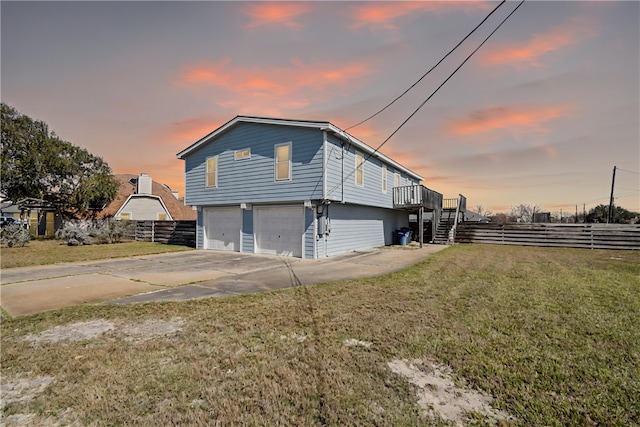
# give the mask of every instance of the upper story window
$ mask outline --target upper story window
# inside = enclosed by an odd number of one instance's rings
[[[292,150],[292,146],[291,142],[275,145],[275,181],[282,181],[291,180],[292,165],[291,158]]]
[[[249,159],[251,156],[251,152],[250,148],[245,148],[247,149],[237,150],[234,153],[234,159],[237,160]]]
[[[213,157],[206,158],[206,187],[217,187],[217,156]]]
[[[387,193],[387,167],[383,165],[381,170],[382,176],[382,187],[381,189],[383,193]]]
[[[400,174],[396,173],[394,175],[394,187],[400,187]]]
[[[361,186],[363,186],[364,180],[364,160],[362,154],[356,152],[355,157],[355,181],[356,185]]]

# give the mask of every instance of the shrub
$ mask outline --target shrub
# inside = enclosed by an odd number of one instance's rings
[[[23,247],[27,245],[31,238],[31,237],[27,229],[25,229],[22,225],[18,224],[12,224],[3,228],[0,234],[0,242],[4,243],[9,247]]]
[[[127,234],[128,229],[132,226],[135,227],[135,224],[128,221],[112,221],[106,220],[89,229],[89,234],[101,243],[119,243]]]
[[[89,245],[93,243],[93,239],[87,230],[83,228],[70,223],[66,223],[64,227],[56,231],[55,238],[59,240],[65,240],[70,246],[85,245]]]
[[[72,246],[83,245],[89,245],[95,243],[105,244],[112,243],[119,243],[127,234],[128,229],[135,226],[135,222],[123,221],[112,221],[106,220],[90,224],[86,222],[77,225],[69,222],[61,229],[56,232],[55,238],[61,240],[66,240],[68,244]]]

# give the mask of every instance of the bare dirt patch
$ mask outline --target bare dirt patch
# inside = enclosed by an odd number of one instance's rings
[[[80,341],[94,338],[115,329],[114,323],[102,319],[83,322],[78,322],[66,325],[58,325],[37,335],[30,334],[24,337],[25,341],[30,341],[36,343],[40,343],[66,341]]]
[[[372,343],[351,338],[350,339],[346,339],[344,340],[344,344],[348,346],[361,346],[367,348],[371,347]]]
[[[18,402],[23,402],[31,400],[38,394],[43,392],[49,384],[50,384],[54,381],[54,377],[48,376],[44,376],[42,377],[18,377],[10,379],[6,378],[7,382],[3,382],[0,386],[2,401],[1,406],[3,407],[8,404]]]
[[[56,326],[37,335],[30,334],[24,337],[24,340],[36,343],[54,343],[64,341],[80,341],[94,338],[110,332],[124,334],[127,341],[142,342],[158,337],[174,335],[182,330],[184,320],[180,318],[170,320],[152,319],[148,319],[136,324],[132,324],[116,325],[115,323],[102,319]]]
[[[140,343],[155,338],[165,336],[171,336],[176,334],[181,331],[184,320],[180,318],[176,318],[169,321],[157,319],[148,319],[136,325],[125,325],[121,327],[119,331],[127,335],[126,340]]]
[[[508,414],[491,407],[492,397],[480,392],[466,388],[457,387],[452,380],[450,367],[431,362],[418,360],[411,362],[404,360],[395,360],[388,363],[389,368],[395,373],[402,376],[412,384],[418,387],[418,404],[427,410],[427,414],[433,418],[439,417],[444,420],[452,422],[459,426],[464,426],[467,414],[473,412],[481,414],[494,421],[514,419]]]

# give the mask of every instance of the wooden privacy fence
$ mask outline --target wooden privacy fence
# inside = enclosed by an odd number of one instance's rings
[[[631,249],[640,250],[640,224],[501,224],[485,224],[465,222],[458,224],[454,240],[459,243],[479,243],[517,245],[566,247],[600,249]]]
[[[150,221],[136,221],[135,234],[135,240],[139,241],[156,242],[166,244],[182,245],[196,248],[196,221]]]

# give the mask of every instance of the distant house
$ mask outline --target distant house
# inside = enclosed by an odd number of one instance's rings
[[[197,206],[197,248],[284,255],[312,259],[392,244],[398,229],[409,226],[409,213],[418,208],[439,209],[442,205],[442,195],[420,185],[421,176],[328,122],[238,116],[177,154],[177,158],[185,160],[185,200],[188,205]]]
[[[118,220],[196,220],[196,212],[190,206],[185,206],[183,201],[178,199],[177,192],[173,192],[167,185],[156,182],[146,172],[139,175],[127,174],[120,174],[114,175],[120,184],[116,198],[108,205],[98,213],[97,218],[104,218],[111,217]]]
[[[12,218],[17,222],[28,228],[32,237],[53,237],[56,230],[62,226],[62,218],[59,212],[53,204],[44,200],[36,198],[24,198],[15,203],[6,200],[0,203],[0,212],[3,217],[8,217]]]
[[[463,221],[467,222],[488,223],[492,221],[487,217],[471,211],[466,211],[464,214]]]

